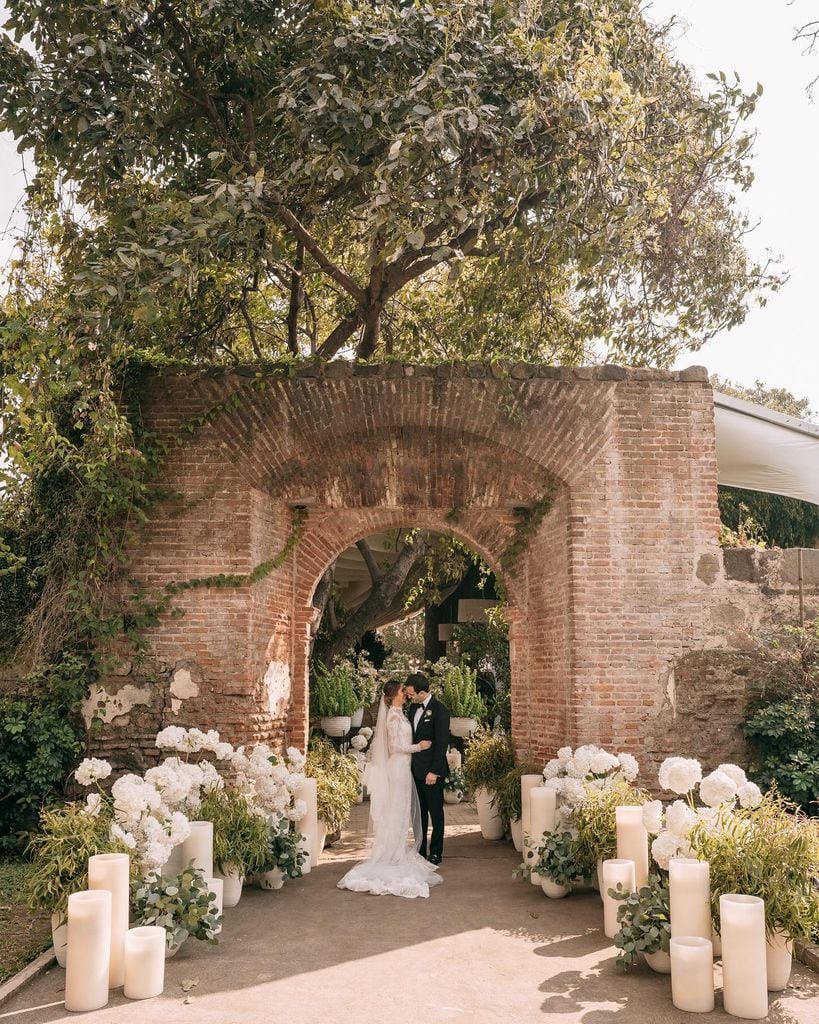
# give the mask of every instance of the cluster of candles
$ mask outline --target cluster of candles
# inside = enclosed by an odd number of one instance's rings
[[[671,987],[673,1006],[686,1012],[702,1013],[714,1010],[713,937],[710,896],[710,864],[692,858],[672,858],[669,869]],[[720,895],[721,946],[724,1008],[728,1014],[745,1019],[762,1019],[768,1014],[766,937],[763,899],[741,894]],[[617,912],[622,903],[607,894],[621,884],[623,892],[632,893],[648,883],[649,845],[640,807],[622,806],[616,808],[617,857],[603,861],[600,881],[604,913],[604,934],[612,939],[618,931]],[[531,850],[536,855],[545,834],[555,829],[556,793],[543,787],[541,775],[523,775],[521,781],[524,852]],[[541,885],[541,877],[532,872],[531,883]]]

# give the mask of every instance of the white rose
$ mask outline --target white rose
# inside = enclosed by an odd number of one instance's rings
[[[112,767],[110,763],[104,760],[96,758],[85,758],[79,765],[75,771],[74,775],[77,782],[83,786],[88,786],[100,780],[107,778],[112,773]]]
[[[684,838],[690,831],[696,823],[697,819],[696,813],[682,800],[677,800],[672,803],[666,812],[666,825],[669,830],[679,838]]]
[[[755,808],[759,806],[762,800],[762,793],[759,787],[753,782],[747,781],[738,787],[738,794],[740,805],[744,808]]]
[[[699,792],[700,797],[705,804],[711,807],[716,807],[724,803],[733,802],[737,794],[737,786],[732,778],[719,770],[716,770],[701,780]]]
[[[662,830],[663,812],[663,805],[661,801],[657,800],[652,800],[643,805],[643,823],[648,832],[653,834],[657,834]]]
[[[742,768],[735,764],[728,763],[719,765],[716,770],[730,777],[734,782],[736,787],[738,788],[747,782],[746,773]]]
[[[660,767],[658,776],[660,785],[663,789],[682,795],[690,792],[702,779],[702,769],[700,763],[696,760],[677,757],[666,758]]]

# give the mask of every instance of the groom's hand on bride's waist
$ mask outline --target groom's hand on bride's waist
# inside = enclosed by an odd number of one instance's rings
[[[435,774],[430,772],[427,775],[425,780],[427,785],[435,785],[438,780],[438,776]]]

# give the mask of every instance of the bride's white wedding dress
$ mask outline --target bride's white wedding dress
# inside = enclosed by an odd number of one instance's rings
[[[421,747],[412,744],[412,726],[400,708],[387,708],[382,703],[372,745],[372,759],[367,770],[367,784],[371,797],[370,823],[373,839],[369,858],[353,867],[338,883],[339,888],[382,895],[393,895],[407,898],[428,897],[430,887],[443,881],[436,868],[417,853],[420,843],[420,811],[411,769],[411,755]],[[408,835],[411,826],[416,837],[414,846],[410,841]]]

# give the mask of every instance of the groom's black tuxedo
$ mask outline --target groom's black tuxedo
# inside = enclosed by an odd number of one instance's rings
[[[427,851],[427,830],[430,817],[432,821],[432,832],[429,849],[430,856],[439,860],[442,856],[444,832],[444,782],[448,769],[446,757],[450,734],[450,715],[448,709],[434,697],[430,697],[428,704],[422,709],[416,725],[415,720],[419,705],[411,704],[408,712],[413,731],[413,743],[429,740],[432,744],[429,749],[412,754],[412,772],[420,802],[422,833],[420,853],[425,856]],[[434,773],[438,778],[434,785],[426,784],[427,773]]]

